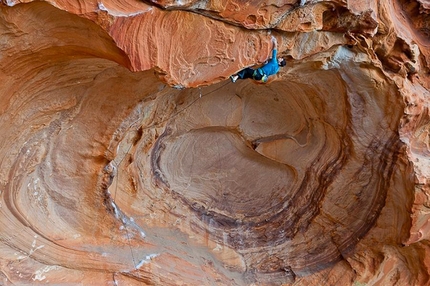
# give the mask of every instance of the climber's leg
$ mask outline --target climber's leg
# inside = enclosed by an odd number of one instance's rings
[[[246,68],[242,70],[235,75],[233,75],[232,74],[231,79],[234,83],[238,78],[243,79],[249,78],[253,78],[253,76],[254,70],[251,68]]]
[[[237,74],[241,79],[252,78],[253,78],[254,69],[250,68],[246,68],[244,69]]]

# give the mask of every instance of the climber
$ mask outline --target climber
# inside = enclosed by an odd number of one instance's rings
[[[281,58],[277,59],[277,43],[276,39],[273,35],[272,38],[273,47],[272,54],[272,58],[266,63],[262,67],[255,69],[249,67],[242,70],[236,74],[230,77],[232,82],[236,82],[237,79],[242,79],[251,78],[258,81],[263,83],[267,82],[269,76],[275,74],[279,71],[279,67],[282,67],[286,65],[285,59]]]

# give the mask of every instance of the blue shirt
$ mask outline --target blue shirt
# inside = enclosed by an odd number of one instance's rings
[[[264,74],[268,76],[276,74],[279,70],[279,66],[277,58],[277,50],[275,49],[273,49],[272,53],[272,57],[265,65],[260,68],[259,68]]]

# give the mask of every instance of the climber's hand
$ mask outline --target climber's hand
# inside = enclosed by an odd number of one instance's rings
[[[277,46],[277,40],[276,39],[272,34],[271,39],[272,43],[273,43],[275,49]]]

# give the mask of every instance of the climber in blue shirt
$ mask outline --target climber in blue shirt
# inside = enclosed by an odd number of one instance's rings
[[[264,83],[267,82],[269,76],[275,74],[279,71],[279,67],[282,67],[286,65],[285,59],[281,58],[277,59],[277,45],[276,38],[272,37],[272,41],[274,45],[272,53],[272,58],[266,63],[262,67],[255,69],[249,67],[242,70],[236,74],[230,77],[233,83],[238,79],[243,79],[250,78]]]

